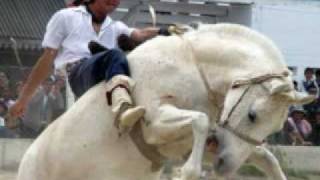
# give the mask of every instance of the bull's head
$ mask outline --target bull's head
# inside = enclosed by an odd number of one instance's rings
[[[244,162],[252,152],[255,147],[261,143],[262,143],[265,138],[274,132],[281,130],[287,117],[289,106],[295,104],[304,104],[312,101],[314,97],[294,90],[291,84],[287,83],[280,79],[276,78],[269,79],[266,79],[260,82],[252,84],[247,84],[237,87],[231,88],[227,94],[224,105],[224,109],[222,115],[220,124],[215,134],[215,139],[217,140],[218,146],[214,160],[214,168],[218,175],[227,176],[233,174]]]

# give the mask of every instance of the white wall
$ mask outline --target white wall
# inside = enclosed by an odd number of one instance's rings
[[[33,141],[32,139],[4,139],[0,138],[0,171],[3,170],[17,170],[24,153]]]
[[[284,54],[287,62],[289,66],[294,66],[298,67],[296,79],[300,79],[303,78],[303,71],[305,67],[315,67],[320,68],[320,2],[306,0],[302,1],[256,1],[253,11],[252,27],[272,38],[280,48]]]
[[[275,154],[279,161],[282,167],[287,170],[293,170],[298,172],[315,173],[319,174],[320,170],[319,162],[320,160],[320,150],[318,147],[310,146],[298,146],[300,147],[294,146],[268,146],[268,148]],[[24,153],[33,141],[32,139],[0,139],[0,174],[1,170],[5,170],[16,171],[22,158]],[[211,160],[212,156],[211,155],[204,158],[207,160]],[[212,161],[207,161],[207,165],[211,166]],[[309,162],[307,163],[300,163],[302,162]]]

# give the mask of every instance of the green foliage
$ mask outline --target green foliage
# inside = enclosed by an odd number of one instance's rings
[[[254,166],[250,165],[245,165],[243,166],[238,170],[238,174],[245,176],[252,176],[261,177],[265,177],[264,173],[262,172]]]

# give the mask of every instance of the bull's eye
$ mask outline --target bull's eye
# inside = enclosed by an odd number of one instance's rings
[[[254,123],[256,121],[257,115],[255,111],[251,110],[250,110],[248,114],[248,119],[249,117],[250,122]]]

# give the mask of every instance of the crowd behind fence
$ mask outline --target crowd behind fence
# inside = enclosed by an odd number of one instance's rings
[[[65,99],[65,80],[63,76],[57,75],[52,75],[44,81],[41,85],[36,91],[28,105],[23,116],[16,120],[15,129],[10,129],[6,126],[5,117],[9,108],[14,104],[26,81],[27,77],[31,70],[27,68],[23,69],[14,67],[5,67],[0,72],[0,138],[35,138],[53,121],[64,112],[66,108]]]
[[[320,144],[320,93],[319,89],[320,83],[320,69],[306,68],[304,71],[304,79],[301,81],[294,81],[293,83],[296,90],[308,93],[317,97],[314,101],[308,104],[301,106],[292,106],[289,110],[288,117],[284,124],[284,127],[281,131],[274,134],[269,138],[269,143],[275,144],[294,145],[314,145],[319,146]]]
[[[12,67],[0,68],[0,138],[36,138],[46,127],[66,110],[66,96],[65,80],[63,76],[59,75],[52,75],[43,82],[32,98],[23,116],[19,118],[15,129],[10,129],[6,127],[5,116],[9,107],[13,105],[24,85],[30,70],[29,68],[22,69],[20,68]],[[320,145],[320,100],[319,96],[320,92],[319,88],[320,84],[320,70],[316,70],[311,68],[305,68],[304,78],[301,82],[295,81],[293,83],[296,90],[305,92],[317,96],[316,100],[308,104],[301,106],[294,106],[289,109],[289,113],[281,131],[274,134],[267,139],[270,144],[299,145]]]

